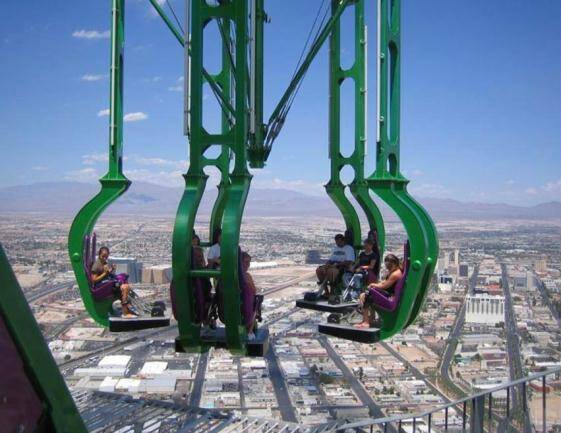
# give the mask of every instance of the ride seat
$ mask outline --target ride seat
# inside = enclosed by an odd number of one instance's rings
[[[95,301],[99,301],[114,298],[114,283],[111,281],[96,285],[93,281],[92,276],[92,268],[97,253],[96,248],[96,235],[94,231],[93,236],[86,235],[84,245],[83,264],[92,296]]]
[[[390,296],[382,290],[374,288],[369,289],[369,295],[371,298],[376,309],[380,309],[388,312],[392,312],[396,310],[404,290],[409,266],[409,242],[406,242],[404,246],[404,250],[403,273],[401,278],[395,283],[393,295]]]

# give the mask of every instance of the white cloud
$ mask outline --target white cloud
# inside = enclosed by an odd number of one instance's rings
[[[110,37],[110,31],[108,30],[103,31],[93,30],[88,30],[80,29],[82,30],[77,30],[72,33],[73,38],[84,39],[94,40],[97,39],[106,39]]]
[[[82,82],[83,81],[90,82],[100,81],[103,80],[109,76],[106,74],[86,74],[81,77]]]
[[[146,169],[131,169],[129,170],[125,170],[125,174],[130,180],[146,182],[169,187],[184,186],[183,170],[162,171],[153,171]]]
[[[424,197],[445,198],[449,196],[450,190],[444,186],[440,184],[434,183],[422,183],[420,184],[411,184],[410,191],[411,189],[412,194],[419,196]]]
[[[134,122],[146,120],[148,117],[148,115],[142,112],[131,112],[133,113],[128,113],[124,115],[124,122]]]
[[[133,113],[128,113],[124,115],[124,119],[123,117],[124,122],[133,122],[142,121],[148,119],[148,115],[146,113],[140,112],[131,112]],[[102,109],[104,110],[100,110],[97,114],[98,117],[102,117],[107,116],[110,114],[110,109]]]
[[[516,181],[512,179],[507,180],[505,183],[507,184],[505,185],[511,186],[516,184]]]
[[[162,77],[160,76],[156,76],[152,77],[147,77],[142,79],[142,82],[149,83],[156,83],[161,81],[162,79]]]
[[[184,86],[183,84],[184,80],[184,76],[180,76],[176,81],[176,83],[168,88],[169,91],[177,92],[181,92],[184,90]]]
[[[326,192],[322,183],[311,182],[303,180],[286,180],[278,178],[268,179],[260,179],[257,176],[252,183],[255,187],[263,189],[283,189],[295,191],[311,195],[322,195]]]
[[[543,187],[542,186],[543,191],[551,193],[561,193],[561,178],[556,181],[547,182]]]
[[[43,166],[39,165],[41,166],[36,166],[32,167],[32,170],[37,171],[44,171],[49,170],[49,167],[45,166]]]
[[[93,168],[90,167],[72,171],[66,173],[64,177],[65,180],[84,182],[94,181],[100,177],[100,174]]]
[[[538,187],[530,187],[526,188],[524,192],[528,195],[538,198],[542,200],[561,200],[561,177],[560,179],[549,181],[542,185]]]
[[[144,157],[137,155],[131,155],[131,161],[139,165],[148,166],[166,167],[170,167],[178,169],[185,169],[189,163],[185,160],[171,160],[160,158],[150,158]]]
[[[93,165],[97,163],[106,162],[108,161],[108,155],[104,153],[100,153],[96,154],[91,154],[83,155],[82,158],[82,163],[85,165]]]

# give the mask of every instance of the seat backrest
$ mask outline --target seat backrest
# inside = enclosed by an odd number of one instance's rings
[[[402,270],[402,276],[396,283],[394,287],[394,301],[396,306],[397,306],[404,290],[408,272],[409,264],[409,241],[407,241],[404,246],[404,256]]]
[[[92,273],[91,274],[93,263],[95,262],[97,255],[96,247],[97,237],[95,231],[91,236],[87,234],[84,239],[83,267],[87,277],[89,283],[91,287],[93,286]]]

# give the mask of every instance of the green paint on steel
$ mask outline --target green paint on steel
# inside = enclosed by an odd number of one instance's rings
[[[44,407],[44,414],[47,418],[44,424],[50,427],[44,431],[55,431],[59,433],[86,433],[87,431],[72,398],[48,347],[30,308],[11,268],[3,249],[0,243],[0,314],[17,349],[25,367],[25,371]],[[3,374],[11,374],[4,370]]]
[[[117,199],[128,189],[130,182],[124,175],[122,169],[123,127],[123,68],[124,34],[124,0],[112,0],[111,42],[110,105],[109,164],[108,172],[100,179],[101,191],[81,209],[75,218],[70,229],[68,243],[69,254],[71,262],[85,307],[92,318],[101,325],[108,326],[108,315],[111,309],[111,300],[101,301],[95,301],[92,296],[83,263],[84,259],[84,244],[86,235],[91,234],[97,220],[106,208]]]
[[[438,241],[435,226],[427,212],[407,192],[408,180],[400,173],[400,40],[401,0],[380,0],[379,34],[380,54],[378,76],[380,81],[379,88],[379,103],[378,119],[380,131],[376,155],[376,170],[367,180],[369,187],[374,192],[395,211],[403,223],[410,242],[410,268],[403,294],[398,309],[391,313],[379,311],[382,319],[381,339],[388,338],[402,330],[414,321],[423,305],[438,256]]]
[[[249,75],[248,52],[248,11],[247,2],[223,2],[216,6],[210,6],[203,0],[192,0],[191,5],[191,36],[190,51],[191,57],[190,94],[190,166],[185,178],[186,182],[185,191],[178,208],[172,243],[172,262],[178,315],[179,335],[177,342],[184,350],[198,351],[207,349],[200,340],[200,325],[195,323],[193,282],[192,277],[201,273],[191,273],[191,243],[194,225],[200,201],[206,185],[205,167],[214,166],[221,172],[218,197],[213,208],[210,224],[210,235],[218,228],[222,229],[221,250],[221,266],[218,279],[222,287],[227,346],[231,351],[245,353],[246,330],[242,323],[240,292],[238,276],[238,250],[241,222],[251,180],[248,168],[248,144],[250,140],[248,113]],[[218,75],[210,77],[218,86],[228,106],[222,105],[222,131],[217,134],[209,134],[204,127],[203,104],[203,85],[209,82],[203,67],[204,28],[214,21],[219,25],[222,47],[222,70]],[[222,145],[220,156],[215,159],[204,157],[205,152],[212,146]],[[257,90],[256,100],[262,105],[262,84]],[[262,58],[256,68],[256,77],[262,77]],[[262,39],[262,32],[257,31],[257,37]],[[258,119],[258,125],[262,125],[262,121]],[[264,16],[262,9],[259,16]]]
[[[345,193],[347,187],[366,215],[370,230],[377,232],[380,250],[383,251],[385,243],[385,234],[382,216],[378,208],[368,193],[368,186],[364,177],[365,169],[364,165],[366,152],[366,100],[367,96],[366,81],[366,30],[364,20],[364,0],[343,4],[337,0],[332,0],[332,17],[337,17],[334,23],[330,38],[330,64],[329,85],[330,93],[329,102],[329,154],[331,166],[331,177],[329,182],[326,186],[326,191],[341,212],[347,228],[352,230],[354,246],[357,250],[361,248],[362,240],[360,222],[357,212]],[[355,92],[355,122],[354,149],[351,155],[343,156],[341,152],[341,87],[344,81],[349,79],[353,81]],[[340,17],[348,7],[354,12],[355,40],[355,61],[349,69],[344,70],[341,65],[341,30]],[[351,167],[354,174],[354,179],[348,186],[341,181],[340,171],[347,166]]]

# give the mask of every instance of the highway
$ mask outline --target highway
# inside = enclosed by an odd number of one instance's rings
[[[455,383],[453,379],[450,376],[450,368],[457,344],[459,340],[465,320],[466,306],[465,297],[462,304],[462,305],[454,323],[453,327],[449,335],[445,351],[440,364],[440,375],[450,388],[451,388],[457,393],[459,397],[465,395],[465,391]],[[468,291],[470,294],[474,291],[477,281],[479,267],[476,265],[469,281]]]
[[[269,372],[269,376],[273,385],[276,398],[281,415],[283,421],[292,422],[297,422],[296,414],[290,398],[288,390],[283,376],[281,372],[277,357],[272,348],[270,348],[265,357],[267,361]]]
[[[544,283],[538,278],[535,275],[533,278],[535,284],[538,288],[543,299],[544,304],[547,305],[552,315],[557,322],[558,326],[561,326],[561,319],[559,316],[557,311],[551,301],[548,290],[546,288]]]
[[[368,407],[372,417],[379,418],[386,416],[370,395],[362,384],[347,366],[339,354],[334,350],[329,341],[325,336],[320,336],[318,339],[320,343],[326,350],[329,356],[341,371],[346,381],[365,407]],[[395,426],[388,426],[388,432],[396,432]]]
[[[202,393],[205,377],[206,370],[208,362],[209,352],[205,352],[200,354],[198,361],[196,374],[195,379],[192,385],[193,387],[191,392],[189,405],[199,408],[202,395]]]
[[[505,298],[505,330],[507,341],[507,350],[510,374],[511,381],[522,377],[525,375],[522,368],[522,359],[520,351],[520,341],[517,330],[516,319],[512,297],[510,289],[506,265],[503,263],[501,264],[502,276],[501,280]],[[522,389],[518,388],[511,393],[512,399],[512,407],[513,413],[524,413],[524,433],[530,433],[531,429],[528,411],[523,411],[523,400]]]
[[[304,274],[299,277],[292,279],[274,286],[268,289],[263,290],[262,295],[269,295],[276,292],[281,291],[294,285],[302,281],[309,279],[315,275],[315,271],[311,271]]]

